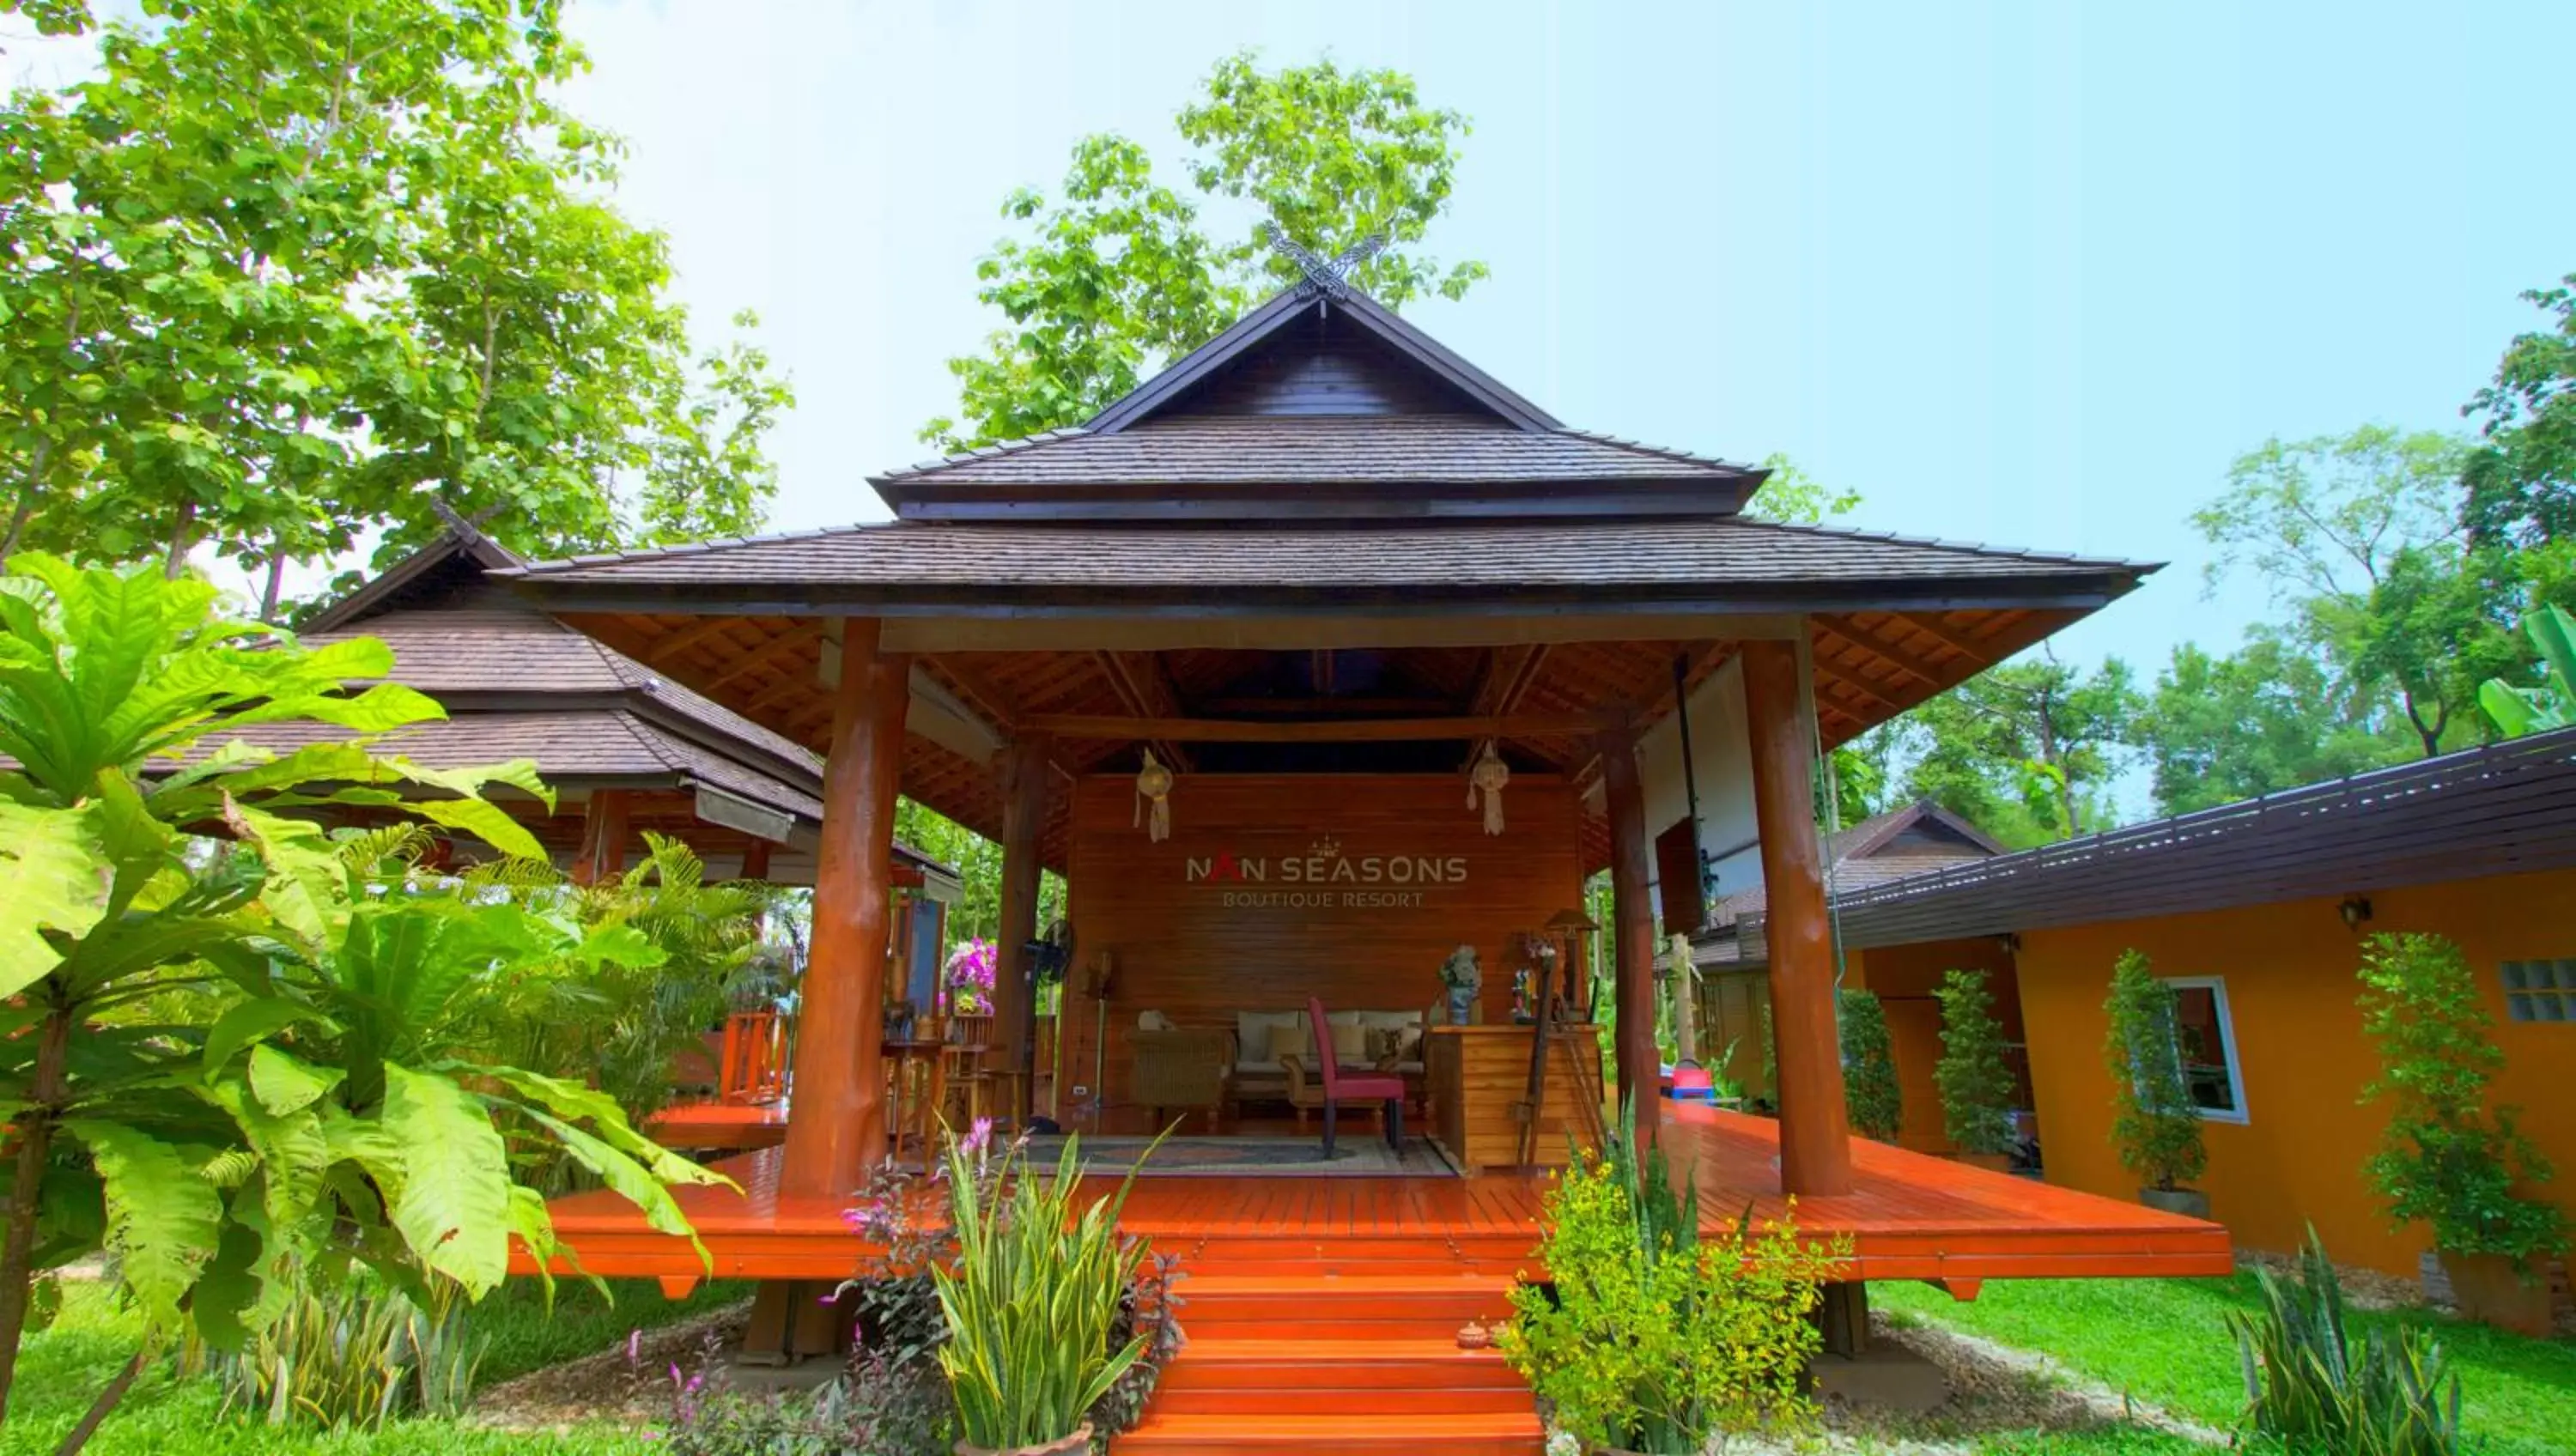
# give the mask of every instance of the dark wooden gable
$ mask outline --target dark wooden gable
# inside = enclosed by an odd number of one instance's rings
[[[1397,352],[1372,333],[1323,308],[1302,313],[1164,403],[1154,414],[1159,420],[1202,416],[1368,416],[1429,414],[1475,416],[1504,422],[1501,416],[1455,384]]]

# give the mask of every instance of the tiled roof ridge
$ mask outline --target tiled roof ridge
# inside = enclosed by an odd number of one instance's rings
[[[2160,570],[2166,563],[2047,550],[1818,523],[1788,521],[1741,514],[1733,519],[1745,526],[1848,540],[1876,540],[1990,557],[2015,557],[2037,561],[2145,572]]]
[[[1598,431],[1561,426],[1552,433],[1584,439],[1634,453],[1740,474],[1752,474],[1762,470],[1762,466],[1733,461],[1689,450],[1650,443]]]
[[[496,577],[521,577],[553,573],[588,566],[706,554],[799,539],[844,535],[908,524],[895,519],[722,537],[662,546],[593,553],[541,560],[530,560],[517,568],[494,568],[486,574]]]

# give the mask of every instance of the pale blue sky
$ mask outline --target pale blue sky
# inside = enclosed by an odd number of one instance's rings
[[[1396,66],[1473,119],[1454,208],[1428,246],[1494,269],[1465,302],[1417,305],[1419,323],[1573,424],[1745,460],[1784,450],[1821,478],[1864,493],[1863,526],[2174,562],[2139,593],[2060,639],[2072,656],[2119,652],[2150,672],[2184,636],[2223,647],[2265,603],[2250,583],[2205,601],[2187,511],[2218,489],[2229,459],[2268,436],[2335,432],[2366,421],[2445,429],[2532,312],[2515,295],[2576,269],[2576,194],[2563,177],[2576,6],[2301,4],[1331,4],[834,4],[780,0],[577,0],[571,22],[597,62],[572,103],[633,142],[622,207],[672,234],[682,293],[708,330],[750,305],[802,401],[778,433],[781,529],[876,517],[864,475],[923,456],[913,432],[953,400],[943,363],[993,326],[973,300],[972,266],[1003,230],[997,204],[1016,185],[1052,187],[1078,134],[1114,128],[1179,158],[1169,119],[1217,56],[1250,45],[1272,60]],[[12,73],[45,76],[60,62],[20,44]]]
[[[1110,128],[1180,157],[1169,119],[1216,56],[1250,44],[1271,60],[1397,66],[1474,121],[1452,211],[1428,240],[1437,255],[1485,259],[1494,275],[1463,302],[1419,304],[1412,316],[1443,340],[1576,425],[1748,460],[1784,450],[1818,476],[1866,495],[1858,521],[1873,528],[2173,561],[2148,587],[2061,640],[2070,654],[2121,653],[2151,670],[2183,636],[2224,645],[2265,603],[2250,583],[2205,602],[2187,511],[2215,491],[2232,456],[2268,436],[2334,432],[2365,421],[2450,429],[2510,335],[2537,317],[2515,295],[2576,269],[2576,193],[2562,177],[2576,6],[1876,4],[1432,5],[1331,4],[810,5],[672,2],[578,5],[573,24],[598,63],[575,101],[635,144],[623,205],[673,235],[685,295],[709,323],[752,305],[802,401],[779,435],[782,528],[875,516],[863,475],[925,454],[912,432],[952,400],[942,363],[991,327],[972,300],[972,266],[1003,230],[996,207],[1014,185],[1053,186],[1075,136]]]

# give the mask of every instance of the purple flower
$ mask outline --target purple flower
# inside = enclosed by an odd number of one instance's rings
[[[973,1119],[968,1133],[961,1143],[962,1150],[980,1156],[990,1145],[995,1121],[987,1116]]]
[[[627,1344],[627,1357],[630,1367],[640,1363],[640,1327],[631,1331]]]

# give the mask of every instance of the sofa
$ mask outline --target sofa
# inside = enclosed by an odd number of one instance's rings
[[[1287,1101],[1303,1110],[1320,1092],[1320,1066],[1306,1010],[1237,1011],[1229,1102],[1238,1109],[1244,1101]],[[1419,1104],[1424,1074],[1424,1010],[1331,1010],[1327,1015],[1340,1065],[1347,1068],[1389,1071],[1405,1079],[1409,1099]],[[1301,1100],[1300,1091],[1313,1094]]]

